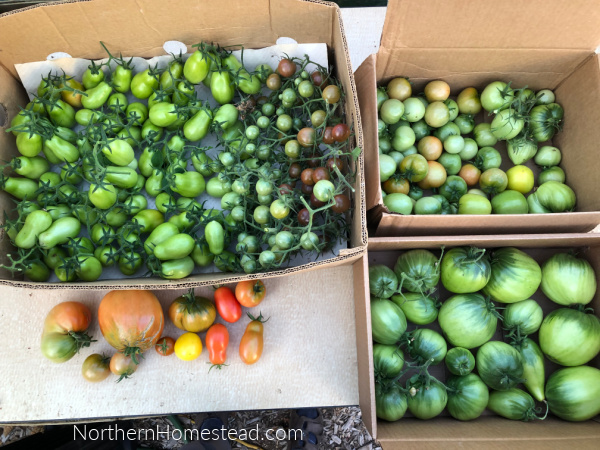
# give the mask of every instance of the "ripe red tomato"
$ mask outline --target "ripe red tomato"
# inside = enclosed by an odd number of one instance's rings
[[[242,313],[241,306],[231,289],[225,286],[223,286],[215,290],[215,303],[218,313],[226,322],[233,323],[237,322],[241,317]]]
[[[350,134],[350,129],[347,125],[342,123],[343,124],[338,124],[333,127],[332,134],[334,141],[339,142],[343,142],[347,140],[349,138]]]
[[[296,71],[296,64],[292,61],[286,58],[280,59],[276,72],[284,78],[288,78],[294,75]]]
[[[261,280],[248,280],[239,282],[236,286],[235,293],[236,298],[242,306],[249,308],[259,305],[264,299],[266,294],[266,290],[264,284]]]
[[[334,143],[334,139],[332,134],[333,128],[334,127],[326,127],[323,133],[322,139],[324,144],[330,145]]]
[[[225,325],[217,323],[211,326],[207,332],[205,341],[207,349],[209,353],[209,359],[212,365],[220,368],[225,362],[227,358],[227,349],[229,341],[229,334]]]

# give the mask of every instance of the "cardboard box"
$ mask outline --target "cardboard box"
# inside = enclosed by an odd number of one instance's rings
[[[598,149],[600,111],[596,106],[600,101],[600,58],[594,52],[600,43],[600,8],[595,0],[584,0],[575,2],[503,0],[492,4],[465,0],[447,1],[389,0],[379,53],[368,58],[355,73],[365,137],[365,174],[367,185],[366,197],[369,227],[376,229],[375,236],[524,233],[585,232],[600,224],[600,198],[596,193],[596,181],[600,165]],[[565,110],[564,127],[551,142],[563,151],[561,166],[566,171],[567,183],[577,194],[576,212],[545,215],[405,216],[389,212],[383,203],[379,178],[376,89],[398,75],[408,77],[413,84],[413,95],[421,92],[428,81],[440,79],[449,83],[453,95],[472,85],[480,91],[489,83],[496,80],[512,81],[515,87],[528,86],[534,90],[549,88],[554,90],[558,101]],[[503,142],[496,147],[502,152],[507,169],[510,165]]]
[[[359,350],[358,357],[363,365],[370,364],[370,389],[369,398],[361,392],[361,406],[367,427],[371,433],[382,445],[385,450],[428,449],[444,448],[449,449],[516,448],[575,448],[580,449],[597,448],[600,437],[600,416],[586,422],[570,423],[551,416],[545,420],[526,423],[504,419],[486,410],[479,419],[468,422],[461,422],[450,417],[445,410],[440,417],[424,421],[410,417],[409,413],[397,422],[387,422],[375,419],[375,397],[373,377],[371,327],[369,323],[365,334],[356,339],[369,342],[367,351]],[[410,249],[426,248],[438,253],[443,244],[447,249],[459,246],[473,246],[489,249],[512,246],[523,250],[539,262],[543,262],[553,254],[575,249],[593,265],[597,275],[600,275],[600,235],[590,234],[556,235],[558,234],[543,235],[459,236],[398,238],[374,238],[369,241],[368,264],[385,264],[392,268],[401,253]],[[538,290],[532,298],[537,299],[545,314],[561,306],[550,301]],[[431,368],[431,373],[442,380],[448,375],[442,363]],[[452,295],[439,284],[439,297],[441,302]],[[598,312],[600,307],[600,291],[589,305]],[[559,367],[546,361],[546,374],[550,373]],[[596,357],[590,364],[600,368],[600,357]],[[500,325],[493,339],[501,340]],[[365,298],[370,298],[368,282],[365,286]],[[358,380],[361,387],[367,382],[367,377]],[[436,322],[428,327],[439,328]],[[374,418],[368,423],[366,416]],[[357,333],[363,332],[357,325]]]
[[[146,352],[136,373],[117,384],[115,376],[94,384],[85,381],[81,375],[81,366],[86,357],[94,352],[112,355],[115,351],[103,338],[98,326],[97,313],[98,305],[107,291],[44,290],[0,286],[0,337],[4,343],[0,348],[0,424],[74,422],[120,417],[161,415],[176,413],[355,405],[359,403],[359,372],[364,380],[369,378],[368,362],[357,362],[357,351],[366,352],[368,343],[362,336],[366,333],[367,302],[364,296],[364,258],[351,265],[347,264],[263,280],[268,291],[265,300],[253,310],[243,310],[269,318],[264,327],[264,348],[261,360],[249,367],[241,361],[238,352],[240,339],[250,319],[244,315],[238,322],[226,325],[230,334],[226,368],[209,370],[208,353],[205,348],[199,358],[188,362],[179,360],[175,355],[163,357],[151,349]],[[45,359],[40,352],[41,326],[50,309],[60,302],[74,300],[86,304],[93,314],[89,332],[97,341],[65,363],[57,364]],[[166,313],[171,302],[186,290],[154,290]],[[166,316],[164,335],[176,338],[184,332],[176,328]],[[213,288],[201,286],[194,294],[213,299]],[[369,394],[368,383],[361,382],[361,395]],[[204,346],[206,333],[199,333]]]
[[[150,57],[164,54],[163,43],[169,40],[177,40],[191,46],[201,41],[216,42],[223,46],[242,45],[247,48],[260,48],[272,45],[281,37],[289,37],[300,43],[326,43],[329,51],[329,61],[347,93],[345,108],[346,116],[355,133],[353,145],[363,148],[363,140],[355,86],[339,8],[336,4],[316,0],[256,0],[249,2],[227,0],[194,2],[189,0],[162,1],[154,0],[142,0],[135,2],[124,2],[117,0],[97,0],[52,3],[10,12],[0,16],[0,155],[5,161],[17,154],[14,136],[4,132],[11,120],[28,101],[13,64],[45,60],[52,52],[65,51],[75,58],[97,59],[106,56],[98,42],[104,41],[112,51],[128,56]],[[38,283],[16,280],[6,271],[0,271],[0,285],[47,289],[122,289],[135,287],[176,289],[186,286],[198,286],[236,281],[241,279],[264,278],[266,274],[247,274],[215,273],[193,275],[183,280],[171,281],[154,278],[134,278],[88,283]],[[356,175],[350,243],[336,257],[287,269],[270,272],[268,276],[279,276],[294,272],[357,260],[365,250],[367,239],[363,171],[363,158],[362,153],[354,167]],[[1,231],[0,237],[0,264],[8,261],[6,256],[13,248]],[[0,210],[13,209],[13,203],[8,194],[0,191]]]

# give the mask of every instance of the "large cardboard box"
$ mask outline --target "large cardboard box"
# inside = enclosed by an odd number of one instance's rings
[[[468,422],[461,422],[452,418],[444,411],[441,416],[423,422],[408,415],[396,422],[387,422],[376,419],[373,374],[371,328],[369,319],[366,334],[357,337],[357,341],[363,340],[368,342],[368,349],[359,349],[358,358],[363,365],[370,364],[369,378],[359,372],[359,385],[370,382],[369,398],[361,391],[361,407],[366,424],[372,434],[382,445],[385,450],[434,449],[442,447],[446,449],[517,448],[588,449],[597,448],[600,441],[600,416],[583,423],[570,423],[550,416],[544,421],[526,422],[512,421],[499,417],[488,411],[478,419]],[[600,273],[600,234],[578,234],[566,235],[550,234],[542,235],[461,236],[396,238],[373,238],[369,240],[368,264],[385,264],[392,268],[400,254],[408,250],[424,248],[439,253],[441,246],[448,248],[467,245],[490,249],[501,247],[516,247],[526,252],[540,263],[546,260],[554,253],[574,250],[591,263],[598,277]],[[539,289],[532,298],[538,301],[545,314],[561,306],[548,300]],[[431,368],[431,374],[443,380],[448,374],[443,364]],[[598,292],[590,305],[597,313],[600,306],[600,292]],[[440,283],[439,298],[441,302],[451,295]],[[547,376],[559,367],[545,360]],[[600,356],[588,364],[600,368]],[[370,298],[368,281],[365,285],[365,298]],[[502,339],[499,324],[497,333],[492,339]],[[438,327],[436,323],[426,327]],[[357,326],[357,334],[362,331]],[[369,423],[368,417],[373,418]]]
[[[5,161],[17,154],[14,136],[4,132],[9,126],[11,120],[28,101],[15,69],[14,64],[45,60],[49,54],[59,51],[66,52],[75,58],[97,59],[106,56],[98,42],[103,42],[117,54],[121,53],[125,56],[151,57],[164,54],[163,45],[168,40],[182,41],[191,50],[193,45],[201,41],[218,43],[223,46],[235,46],[242,45],[246,48],[260,48],[274,45],[279,37],[289,37],[300,43],[327,43],[330,64],[346,92],[345,114],[354,131],[354,145],[362,148],[363,140],[355,85],[339,7],[333,3],[316,0],[255,0],[248,2],[232,0],[214,0],[198,2],[187,0],[162,1],[156,0],[140,0],[132,3],[115,0],[58,2],[9,12],[0,17],[0,157]],[[174,289],[186,286],[200,286],[252,278],[262,278],[265,274],[247,275],[215,272],[215,273],[193,275],[183,280],[171,281],[154,278],[133,278],[100,282],[59,284],[29,282],[15,279],[6,271],[0,271],[0,285],[18,286],[45,289],[91,288],[100,289],[112,288],[149,287]],[[272,271],[268,276],[278,276],[293,272],[337,264],[347,261],[356,261],[365,250],[367,240],[363,172],[363,158],[362,153],[353,168],[356,172],[353,200],[354,211],[351,220],[351,238],[347,249],[342,249],[337,256],[285,270]],[[5,264],[12,247],[2,231],[0,235],[0,263]],[[13,209],[13,203],[8,194],[0,191],[0,211]]]
[[[365,137],[365,176],[367,185],[366,196],[369,227],[376,228],[375,236],[520,233],[584,232],[600,224],[600,198],[596,193],[596,175],[600,169],[598,145],[600,112],[596,106],[600,101],[600,59],[594,51],[600,43],[600,9],[596,0],[583,0],[574,2],[503,0],[498,2],[389,0],[379,53],[366,59],[355,73]],[[567,174],[567,184],[573,188],[577,196],[576,212],[546,215],[406,216],[390,213],[383,203],[379,178],[376,87],[398,76],[410,77],[414,94],[421,92],[428,81],[438,79],[448,82],[455,96],[465,87],[474,86],[480,91],[489,83],[496,80],[510,81],[517,87],[528,86],[534,90],[549,88],[555,91],[557,100],[565,109],[564,129],[551,142],[563,151],[562,167]],[[504,169],[511,167],[503,142],[496,147],[503,153]],[[481,114],[478,120],[491,120]]]

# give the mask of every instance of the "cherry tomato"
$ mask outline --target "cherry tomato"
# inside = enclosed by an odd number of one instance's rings
[[[328,180],[322,179],[317,182],[314,187],[314,191],[313,193],[316,198],[320,201],[326,203],[330,201],[334,195],[335,187],[333,183]]]
[[[217,366],[219,369],[224,364],[227,358],[227,349],[229,341],[229,334],[227,328],[222,324],[213,324],[207,332],[205,340],[206,346],[209,353],[209,360],[213,366]]]
[[[168,356],[174,353],[174,349],[175,341],[172,337],[161,337],[155,345],[156,352],[163,356]]]
[[[247,280],[239,282],[236,286],[235,293],[236,298],[242,306],[249,308],[259,305],[264,299],[266,295],[266,289],[263,282],[260,280]]]
[[[276,219],[283,219],[289,215],[290,210],[288,206],[280,199],[275,199],[271,204],[269,209],[272,216]]]
[[[297,140],[302,147],[312,147],[315,142],[315,138],[316,134],[314,128],[309,127],[305,127],[300,130],[297,135]]]
[[[322,96],[322,98],[327,102],[325,103],[333,104],[337,103],[340,99],[341,97],[341,93],[339,87],[335,85],[329,85],[323,89]]]
[[[318,167],[313,170],[312,174],[312,178],[313,184],[316,184],[318,181],[323,180],[330,180],[330,175],[328,170],[324,167]]]
[[[138,365],[133,361],[131,357],[124,355],[123,353],[117,352],[111,357],[109,365],[110,371],[115,375],[119,376],[118,383],[122,380],[130,377],[137,369]]]
[[[333,127],[332,133],[332,137],[334,141],[339,142],[343,142],[347,140],[350,135],[350,128],[345,124],[338,124]]]
[[[313,191],[313,185],[307,185],[302,183],[301,188],[301,190],[302,194],[307,195],[311,195]]]
[[[200,337],[195,333],[187,332],[180,336],[179,336],[174,345],[174,352],[178,358],[184,361],[190,361],[195,359],[199,357],[202,351],[202,343]]]
[[[314,71],[316,72],[311,73],[311,78],[314,85],[322,89],[326,87],[328,82],[327,81],[327,76],[323,74],[323,73],[319,71]]]
[[[349,197],[345,194],[339,194],[334,196],[334,199],[335,203],[332,207],[333,212],[338,213],[338,214],[345,213],[350,207],[350,201]]]
[[[310,204],[312,208],[319,208],[325,205],[327,203],[320,200],[315,196],[314,192],[313,192],[309,195],[311,195],[310,200]]]
[[[276,70],[279,75],[285,78],[288,78],[294,75],[296,71],[296,64],[292,61],[286,58],[280,59],[280,61]]]
[[[239,351],[240,357],[244,363],[250,365],[256,363],[260,358],[262,354],[264,339],[263,334],[264,330],[262,314],[257,318],[256,318],[249,314],[248,315],[252,321],[248,324],[240,342]]]
[[[268,76],[268,77],[266,81],[266,87],[273,91],[280,89],[281,87],[282,81],[281,83],[281,78],[278,73],[273,73]]]
[[[301,226],[307,226],[310,220],[310,214],[308,210],[309,209],[303,208],[298,212],[297,218],[298,222]]]
[[[222,286],[215,291],[215,304],[220,316],[227,322],[231,323],[235,323],[241,318],[242,312],[240,304],[231,289],[225,286]]]
[[[311,186],[315,184],[315,181],[313,181],[313,175],[314,171],[312,168],[308,168],[303,170],[300,176],[301,181],[305,184],[303,185]]]
[[[326,164],[327,170],[328,168],[330,172],[334,172],[334,167],[337,166],[338,170],[342,173],[344,173],[345,167],[344,162],[342,159],[335,157],[328,159]]]

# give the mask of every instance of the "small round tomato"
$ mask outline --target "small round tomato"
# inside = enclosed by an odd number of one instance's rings
[[[298,223],[302,226],[307,226],[310,221],[310,214],[307,208],[303,208],[298,212],[297,217]]]
[[[400,100],[394,99],[389,99],[384,101],[381,107],[380,112],[380,117],[382,121],[386,124],[391,125],[398,123],[401,119],[404,114],[404,104]]]
[[[315,198],[314,190],[310,195],[310,204],[312,208],[319,208],[325,205],[326,203],[322,201],[320,201],[316,196]]]
[[[329,104],[333,104],[337,103],[340,99],[341,97],[341,93],[339,87],[336,85],[329,85],[323,89],[322,96],[323,99]]]
[[[184,361],[190,361],[195,359],[199,357],[202,351],[202,343],[200,337],[195,333],[187,332],[177,338],[174,345],[174,352],[178,358]]]
[[[297,179],[301,177],[300,176],[302,171],[300,164],[296,163],[292,163],[289,168],[288,171],[289,176],[293,179]]]
[[[428,161],[432,161],[436,160],[440,157],[442,153],[443,147],[441,140],[434,136],[426,136],[419,141],[417,145],[417,149],[419,153],[425,157]]]
[[[341,123],[334,126],[332,132],[332,136],[335,142],[344,142],[349,138],[350,134],[350,128],[345,124]]]
[[[481,174],[480,170],[472,164],[465,164],[461,169],[457,175],[463,178],[469,187],[477,185]]]
[[[494,195],[499,193],[505,190],[509,181],[505,172],[498,168],[492,168],[483,172],[480,177],[479,182],[482,191],[487,194]]]
[[[314,128],[320,127],[325,121],[327,116],[325,111],[323,110],[315,110],[311,115],[311,123]]]
[[[386,194],[399,193],[408,194],[410,189],[410,184],[407,179],[400,176],[393,176],[383,183],[383,189]]]
[[[283,219],[289,215],[290,209],[281,199],[275,199],[271,204],[269,209],[272,216],[276,219]]]
[[[88,356],[84,361],[82,368],[82,375],[87,382],[100,382],[107,378],[111,372],[109,366],[110,358],[100,354],[95,353]]]
[[[450,113],[448,108],[442,101],[436,101],[431,103],[427,106],[424,118],[426,123],[430,126],[436,128],[442,127],[444,125],[449,121],[450,117]]]
[[[345,194],[339,194],[334,196],[334,199],[335,203],[332,207],[333,212],[338,214],[342,214],[349,210],[350,206],[350,201],[349,197]]]
[[[276,70],[279,75],[285,78],[288,78],[294,75],[296,71],[296,64],[292,61],[286,58],[282,58],[279,62],[278,66]]]
[[[174,349],[175,341],[172,337],[161,337],[155,345],[155,349],[157,353],[158,353],[162,356],[168,356],[174,353]]]
[[[321,72],[320,71],[316,71],[310,74],[313,84],[317,87],[318,87],[322,89],[326,86],[327,86],[327,76]]]
[[[131,357],[127,356],[120,352],[117,352],[111,357],[109,365],[110,371],[115,375],[119,376],[118,382],[124,379],[128,378],[137,370],[138,366]]]
[[[391,80],[388,84],[386,89],[388,97],[402,101],[408,98],[412,95],[412,87],[410,83],[406,78],[399,77]]]
[[[418,186],[423,189],[437,188],[443,185],[447,178],[446,170],[443,165],[436,161],[427,161],[428,166],[429,168],[426,177],[422,180],[418,182]]]
[[[334,197],[335,188],[334,184],[328,180],[319,180],[314,187],[313,193],[316,198],[320,201],[326,203],[330,201]]]
[[[275,91],[281,88],[282,83],[280,75],[276,73],[271,73],[268,77],[266,81],[266,85],[269,90]]]
[[[334,140],[332,132],[333,131],[333,127],[326,127],[323,132],[322,139],[324,144],[330,145],[334,143]]]
[[[301,181],[306,185],[310,186],[314,185],[313,176],[314,171],[312,168],[308,168],[303,170],[300,176]]]
[[[297,140],[299,144],[303,147],[310,147],[314,146],[316,133],[314,128],[309,127],[305,127],[300,130],[297,135]]]
[[[522,165],[517,165],[510,168],[506,173],[508,179],[507,190],[513,190],[519,192],[523,194],[530,192],[534,185],[534,175],[532,170],[526,166]]]
[[[345,167],[344,162],[341,158],[333,157],[328,159],[326,165],[327,169],[331,172],[335,172],[335,166],[342,173],[344,173]]]
[[[318,181],[323,180],[330,180],[330,175],[328,169],[324,167],[317,167],[313,170],[312,174],[312,178],[313,184],[316,184]]]
[[[443,102],[449,97],[450,93],[450,86],[445,81],[439,80],[435,80],[428,83],[425,87],[424,91],[426,99],[430,102]]]
[[[236,298],[242,306],[249,308],[259,305],[264,300],[266,293],[266,289],[263,282],[260,280],[248,280],[239,282],[236,286],[235,293]]]

